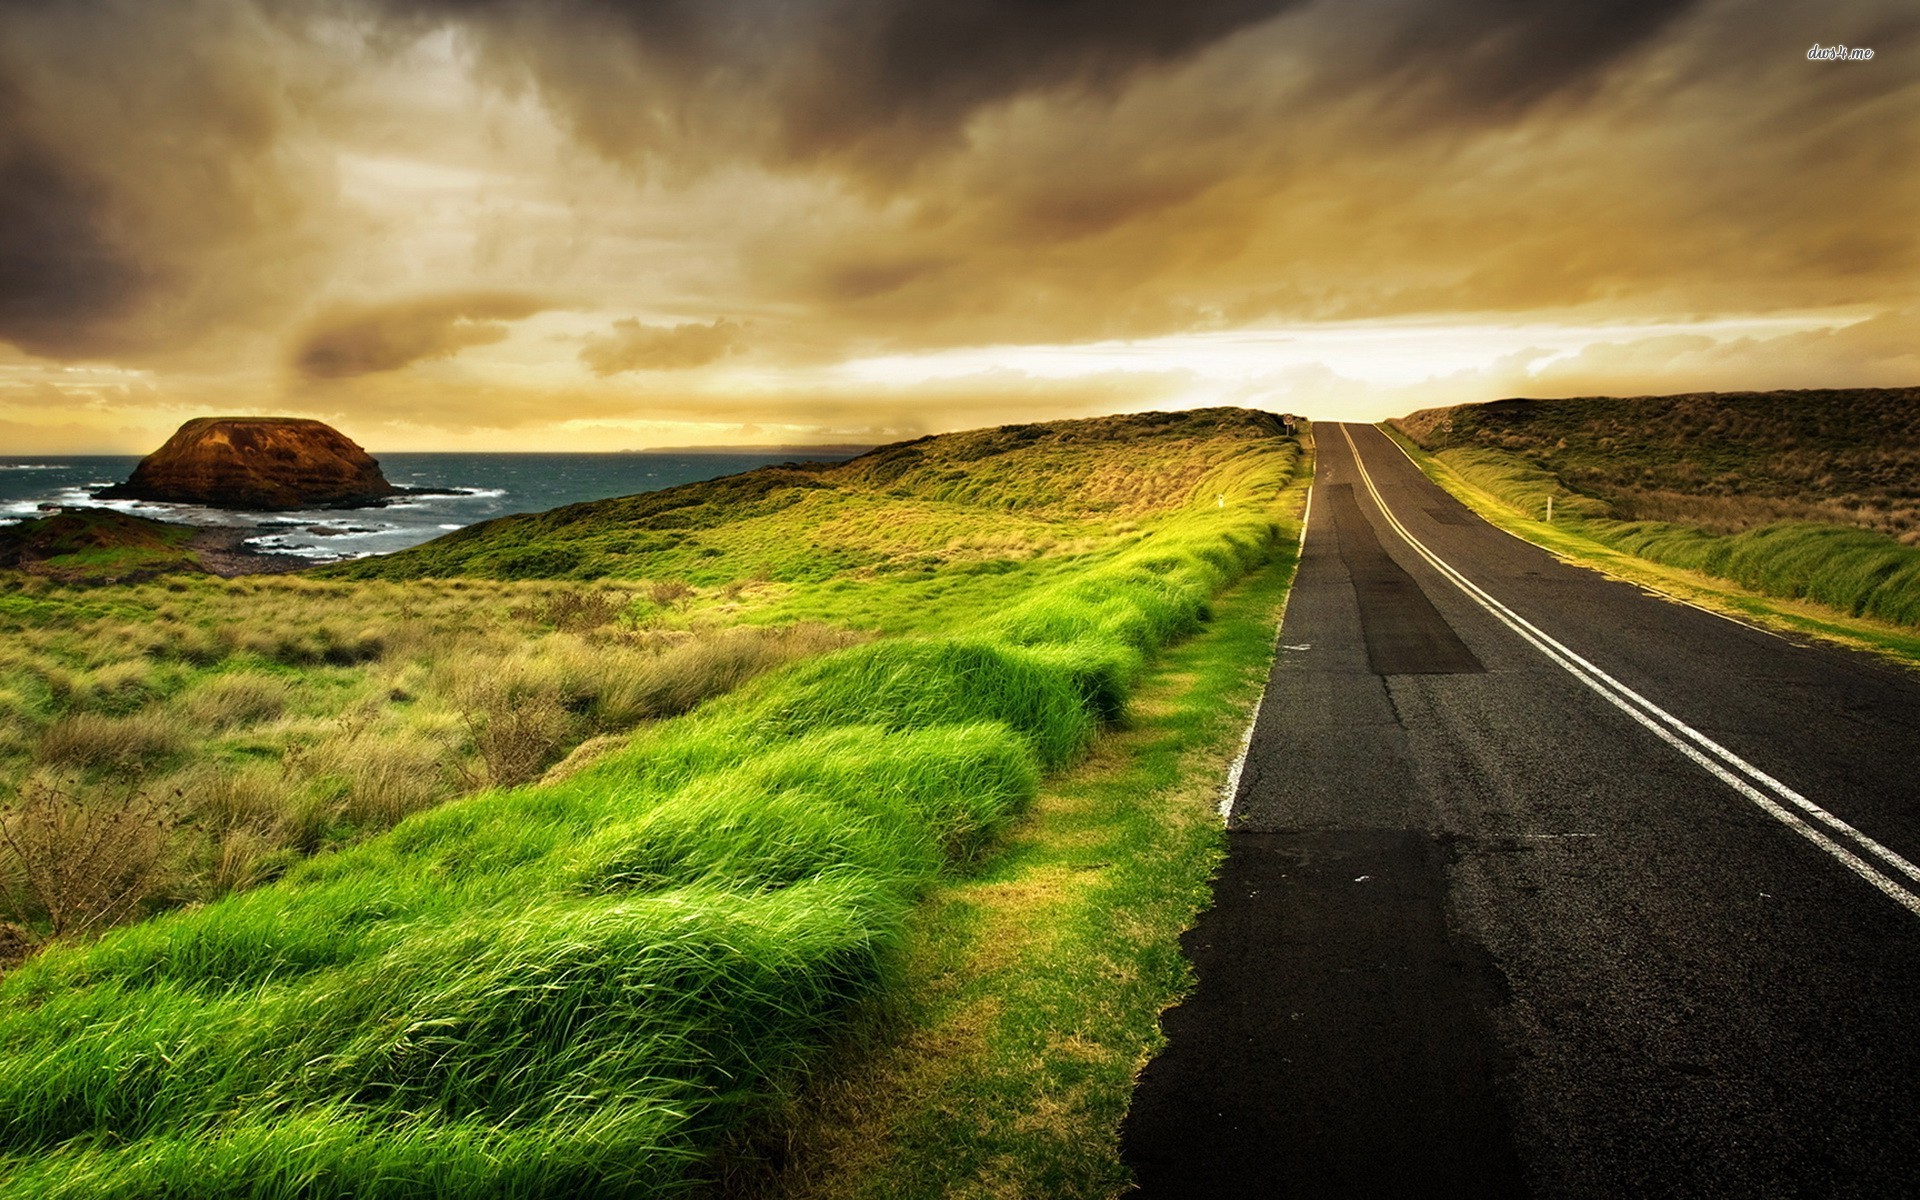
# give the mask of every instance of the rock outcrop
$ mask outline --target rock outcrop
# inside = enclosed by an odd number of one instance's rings
[[[138,464],[128,481],[95,494],[99,497],[151,500],[255,511],[366,506],[402,492],[385,479],[377,462],[358,445],[325,423],[311,419],[266,417],[213,417],[188,420],[163,446]]]

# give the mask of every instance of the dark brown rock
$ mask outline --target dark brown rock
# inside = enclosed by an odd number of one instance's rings
[[[379,502],[402,491],[386,481],[377,463],[361,447],[325,423],[311,419],[266,417],[211,417],[189,420],[158,450],[141,461],[127,482],[95,494],[101,497],[151,500],[249,510],[289,510],[322,507],[353,507]]]

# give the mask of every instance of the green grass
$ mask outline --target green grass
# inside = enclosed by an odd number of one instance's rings
[[[1217,794],[1270,664],[1276,622],[1292,576],[1297,523],[1288,519],[1272,565],[1214,602],[1211,622],[1156,661],[1134,692],[1126,723],[1086,760],[1047,782],[995,854],[971,877],[941,881],[910,927],[903,983],[867,1038],[850,1043],[836,1072],[797,1098],[778,1133],[782,1152],[776,1169],[748,1166],[729,1182],[731,1195],[782,1200],[900,1197],[1107,1197],[1123,1192],[1129,1181],[1116,1141],[1137,1072],[1162,1044],[1158,1015],[1191,987],[1191,972],[1177,941],[1211,897],[1208,880],[1225,847]],[[1306,477],[1288,499],[1296,514]]]
[[[1038,777],[1081,756],[1104,721],[1118,718],[1153,653],[1205,623],[1213,597],[1274,554],[1297,450],[1258,419],[1215,411],[1097,440],[1062,477],[1046,473],[1044,446],[1094,423],[983,433],[962,458],[931,444],[867,462],[834,520],[880,512],[872,487],[923,489],[902,520],[864,527],[902,539],[879,562],[915,556],[941,536],[951,590],[935,605],[911,588],[889,599],[898,571],[841,578],[843,610],[897,635],[763,675],[679,719],[661,721],[561,778],[436,806],[361,844],[296,866],[284,880],[38,957],[0,983],[0,1186],[25,1196],[573,1196],[671,1194],[713,1175],[717,1147],[766,1119],[868,1005],[900,984],[910,920],[929,889],[969,868],[1032,798]],[[956,544],[944,505],[976,505],[969,538],[995,534],[978,505],[1086,539],[1002,571],[976,568],[1005,554]],[[754,559],[822,524],[775,528],[754,510],[748,550],[711,556],[702,588],[763,569]],[[777,621],[802,592],[797,574],[734,618]],[[663,508],[704,529],[731,529],[707,499]],[[463,569],[494,569],[486,537],[463,539]],[[556,550],[609,556],[550,527]],[[706,593],[679,621],[738,602]],[[614,538],[620,519],[601,512],[587,538]]]
[[[191,547],[197,530],[103,509],[78,509],[0,526],[0,566],[71,582],[110,582],[148,578],[169,572],[206,570]]]

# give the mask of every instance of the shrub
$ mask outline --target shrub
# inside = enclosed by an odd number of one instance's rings
[[[574,723],[553,684],[530,673],[507,671],[491,678],[475,679],[464,688],[460,698],[462,719],[474,749],[484,764],[486,782],[496,786],[511,786],[529,781],[558,759]]]
[[[119,804],[82,802],[70,789],[42,776],[28,780],[14,804],[0,809],[0,842],[11,862],[0,897],[16,920],[23,924],[44,920],[53,937],[79,936],[108,927],[132,915],[147,896],[169,844],[173,822],[171,812],[144,796]]]
[[[626,597],[604,589],[567,589],[550,594],[533,604],[517,611],[516,615],[565,631],[575,632],[599,628],[613,623],[621,617],[627,606]]]
[[[681,580],[662,580],[649,585],[647,594],[652,603],[659,607],[684,609],[690,604],[696,593],[692,586]]]

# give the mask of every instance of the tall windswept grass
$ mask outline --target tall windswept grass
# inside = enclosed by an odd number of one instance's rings
[[[35,749],[35,758],[43,764],[74,767],[86,770],[137,773],[149,771],[181,755],[189,745],[190,731],[179,721],[161,713],[144,713],[123,717],[112,717],[81,711],[52,723],[42,734]]]
[[[283,714],[291,702],[291,687],[286,679],[254,672],[215,675],[183,698],[180,704],[183,713],[202,729],[220,730],[251,725],[277,718]]]
[[[384,835],[296,867],[281,881],[41,956],[0,983],[0,1188],[32,1196],[285,1195],[548,1197],[679,1194],[700,1183],[713,1149],[811,1066],[860,1005],[888,987],[910,910],[929,883],[964,863],[1028,802],[1040,773],[1079,754],[1102,720],[1118,717],[1145,656],[1204,619],[1216,590],[1264,561],[1276,534],[1272,503],[1291,478],[1296,447],[1263,434],[1214,442],[1206,471],[1168,473],[1181,494],[1108,549],[1036,572],[1011,604],[948,610],[966,627],[847,646],[765,673],[555,782],[491,791],[417,812]],[[557,705],[582,720],[610,702],[605,692],[567,690],[564,663],[547,663]],[[763,663],[768,646],[745,642],[702,652]],[[1025,434],[981,443],[981,454],[1010,452],[1034,439]],[[1102,486],[1130,496],[1118,472]]]
[[[1786,522],[1732,535],[1715,535],[1685,526],[1648,522],[1628,522],[1592,525],[1582,530],[1604,543],[1656,562],[1704,571],[1768,595],[1814,601],[1856,616],[1865,616],[1908,626],[1920,626],[1920,547],[1904,545],[1883,534],[1867,530]]]

